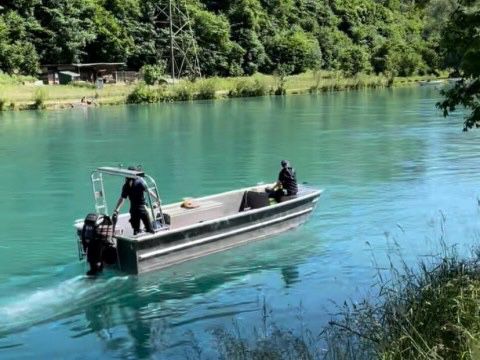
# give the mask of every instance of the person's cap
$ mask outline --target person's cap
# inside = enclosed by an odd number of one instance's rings
[[[130,166],[126,169],[128,170],[133,171],[138,171],[138,168],[134,166]],[[133,176],[126,176],[126,179],[127,181],[131,179],[135,179],[137,177]]]
[[[287,168],[289,164],[288,160],[282,160],[281,162],[281,166],[285,168],[286,166]]]

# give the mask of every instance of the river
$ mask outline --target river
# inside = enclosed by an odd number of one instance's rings
[[[414,87],[389,90],[370,90],[322,94],[135,106],[122,106],[42,112],[0,112],[0,359],[76,358],[86,359],[133,358],[181,359],[201,351],[203,358],[215,358],[215,328],[238,329],[245,338],[254,337],[254,328],[260,329],[266,315],[270,324],[292,329],[307,328],[317,334],[335,310],[333,303],[360,299],[371,292],[377,270],[400,258],[413,265],[418,258],[441,251],[441,242],[456,244],[459,252],[467,255],[480,234],[479,211],[479,131],[461,132],[461,113],[445,120],[434,106],[441,96],[434,87]],[[82,277],[86,267],[78,262],[72,220],[84,217],[93,207],[89,174],[96,166],[141,164],[156,180],[164,203],[275,180],[281,159],[289,159],[296,169],[300,181],[325,189],[315,212],[303,227],[270,239],[137,277],[129,277],[109,271],[95,281]],[[108,197],[111,204],[119,196],[121,183],[111,182]]]

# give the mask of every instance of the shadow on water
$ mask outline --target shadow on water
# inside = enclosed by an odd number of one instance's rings
[[[178,265],[167,269],[138,276],[119,276],[114,272],[108,272],[98,279],[92,280],[80,275],[61,281],[56,287],[51,287],[52,278],[41,281],[50,287],[25,294],[19,298],[18,293],[11,302],[3,300],[0,304],[0,337],[7,341],[0,342],[0,349],[22,345],[13,343],[12,334],[20,332],[41,324],[56,321],[63,324],[71,322],[70,329],[73,333],[72,337],[77,338],[94,334],[112,351],[119,351],[122,356],[147,357],[152,353],[165,346],[164,334],[177,327],[215,317],[231,316],[239,312],[220,308],[216,314],[198,312],[188,319],[182,318],[195,306],[208,305],[208,294],[223,289],[234,288],[241,285],[243,280],[251,275],[265,271],[278,271],[285,287],[292,287],[299,279],[299,272],[297,268],[320,245],[311,242],[315,239],[312,229],[304,228],[283,235]],[[253,301],[249,304],[252,311],[257,311],[261,305]],[[78,266],[70,265],[68,271],[80,270]]]

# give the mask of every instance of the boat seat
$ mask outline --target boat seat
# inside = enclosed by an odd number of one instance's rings
[[[198,207],[192,208],[184,208],[180,206],[171,208],[164,209],[164,214],[169,219],[170,227],[172,228],[176,228],[200,222],[211,220],[223,216],[223,205],[221,202],[210,200],[198,202]]]
[[[239,210],[240,212],[255,209],[261,208],[269,205],[269,201],[268,194],[262,190],[262,192],[258,191],[245,191],[242,200],[241,205]]]
[[[169,217],[173,217],[180,214],[184,214],[186,213],[191,214],[208,209],[214,208],[222,206],[222,203],[216,201],[208,200],[207,201],[203,201],[199,202],[197,207],[191,208],[187,208],[180,206],[169,209],[168,209],[163,210],[171,216]]]

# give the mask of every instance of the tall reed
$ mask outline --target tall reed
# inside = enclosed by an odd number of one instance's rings
[[[48,97],[48,93],[46,89],[39,87],[41,88],[36,89],[35,93],[34,94],[34,101],[33,108],[36,109],[44,109],[46,108],[45,101],[46,101]]]

